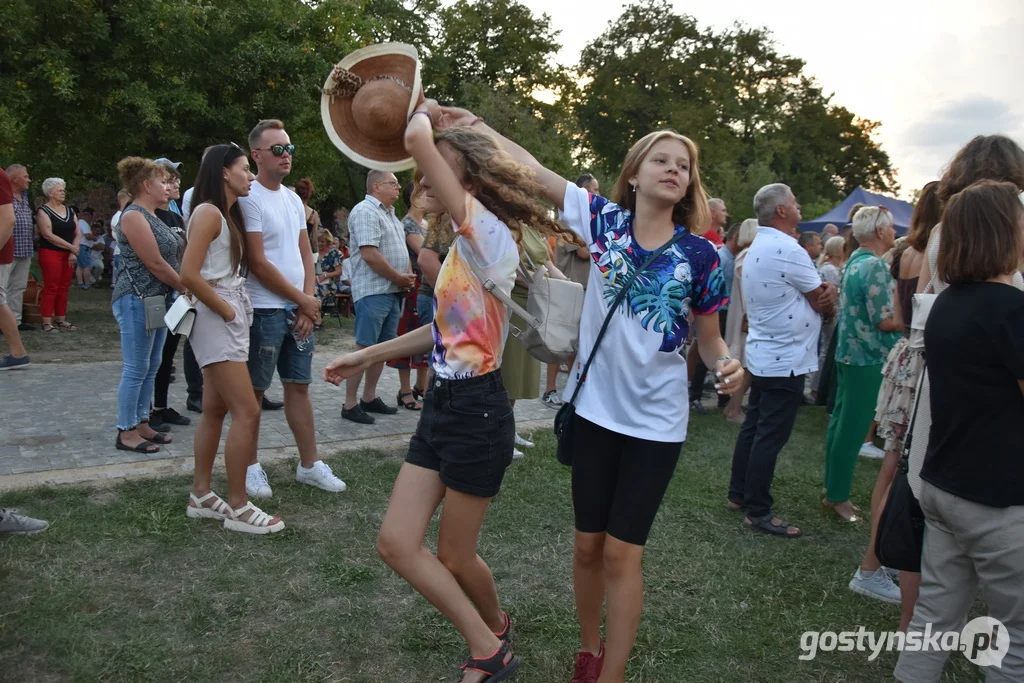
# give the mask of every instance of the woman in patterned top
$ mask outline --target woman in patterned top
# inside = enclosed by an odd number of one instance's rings
[[[328,230],[320,229],[316,239],[319,253],[321,274],[317,276],[316,296],[322,303],[327,296],[337,296],[339,292],[339,284],[342,273],[342,256],[340,251],[334,247],[334,238]]]
[[[123,211],[116,233],[121,252],[112,299],[113,312],[120,329],[123,370],[118,392],[118,411],[116,449],[151,453],[159,450],[158,444],[170,443],[171,438],[153,430],[148,424],[156,374],[160,365],[167,328],[147,330],[144,298],[167,295],[170,290],[185,291],[178,273],[185,240],[155,216],[156,209],[167,201],[169,190],[166,171],[155,162],[137,157],[127,157],[117,165],[123,185],[134,199]]]
[[[642,554],[654,517],[674,472],[686,434],[689,404],[678,400],[679,388],[687,383],[686,359],[679,352],[689,332],[688,316],[693,311],[701,356],[707,366],[715,369],[720,393],[730,394],[740,387],[744,374],[739,362],[731,358],[719,328],[717,311],[726,301],[724,279],[713,244],[695,234],[710,223],[707,197],[701,185],[696,144],[672,130],[650,133],[630,147],[610,200],[587,192],[542,166],[528,151],[482,124],[510,154],[533,170],[548,199],[564,212],[564,221],[588,244],[593,260],[580,327],[579,354],[571,371],[565,396],[570,397],[612,302],[624,284],[656,250],[675,240],[634,283],[613,316],[576,402],[572,480],[576,522],[574,583],[582,646],[576,660],[574,683],[623,681],[642,611]],[[445,109],[446,116],[458,123],[482,122],[466,110]],[[607,652],[601,641],[599,623],[607,594]]]
[[[512,460],[515,418],[499,370],[509,327],[508,313],[502,302],[483,287],[487,279],[508,295],[513,285],[524,231],[529,228],[579,243],[579,239],[555,220],[539,197],[542,191],[530,170],[502,151],[482,127],[452,127],[434,133],[432,127],[444,123],[443,111],[431,100],[418,107],[406,129],[405,142],[421,173],[426,213],[449,214],[456,236],[434,285],[435,315],[432,327],[421,327],[401,337],[336,358],[325,370],[325,379],[335,384],[375,363],[432,351],[431,364],[435,377],[426,394],[419,424],[395,484],[378,539],[380,557],[443,613],[466,639],[471,655],[464,667],[463,683],[506,679],[520,662],[510,651],[508,615],[500,609],[496,586],[489,568],[477,554],[478,537],[491,498],[499,492],[505,469]],[[436,556],[423,546],[423,537],[440,502],[444,501]]]
[[[895,285],[888,266],[881,256],[893,246],[895,235],[893,216],[885,207],[866,206],[859,210],[853,220],[853,235],[859,245],[845,266],[840,295],[835,357],[837,381],[836,403],[828,427],[825,464],[826,503],[844,521],[852,522],[859,519],[849,498],[859,450],[871,423],[882,378],[882,367],[890,351],[898,340],[902,325],[894,314]]]

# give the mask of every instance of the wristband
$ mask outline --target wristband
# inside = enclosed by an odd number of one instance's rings
[[[430,119],[431,123],[431,127],[433,127],[433,120],[431,115],[428,111],[420,110],[415,110],[409,117],[408,122],[411,122],[414,116],[418,114],[422,114],[426,116]]]

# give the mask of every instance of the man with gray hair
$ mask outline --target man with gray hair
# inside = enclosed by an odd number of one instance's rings
[[[714,244],[716,248],[720,247],[724,244],[723,233],[728,220],[728,214],[725,202],[719,198],[712,198],[707,201],[711,219],[710,226],[703,236]]]
[[[403,226],[393,207],[401,193],[401,187],[393,173],[371,170],[366,177],[366,197],[351,210],[348,221],[351,243],[351,290],[355,311],[355,338],[357,350],[396,338],[401,313],[401,295],[415,286],[416,277],[412,270]],[[369,413],[390,415],[397,413],[397,408],[387,405],[377,394],[377,384],[385,363],[378,363],[366,369],[361,401],[357,401],[359,388],[364,373],[358,373],[347,380],[345,403],[342,410],[342,418],[361,424],[372,424],[375,420]]]
[[[0,265],[0,301],[6,301],[12,312],[18,325],[19,332],[33,330],[34,326],[22,323],[23,295],[26,288],[33,252],[34,213],[27,195],[30,179],[27,168],[20,164],[12,164],[5,170],[12,184],[15,222],[11,239],[13,246],[13,260],[10,264]]]
[[[728,498],[729,509],[746,511],[746,524],[759,531],[787,538],[798,536],[801,531],[773,514],[773,502],[770,492],[777,457],[789,438],[803,397],[805,375],[817,369],[818,343],[822,315],[834,315],[838,294],[833,286],[822,282],[810,257],[797,241],[801,213],[799,205],[789,187],[783,184],[773,184],[761,188],[754,197],[754,209],[759,225],[756,238],[748,251],[742,275],[749,330],[745,350],[747,365],[752,378],[748,410],[735,447]]]

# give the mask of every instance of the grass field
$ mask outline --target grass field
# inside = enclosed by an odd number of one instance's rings
[[[225,532],[214,522],[192,522],[183,515],[189,480],[181,477],[100,488],[46,489],[4,494],[3,503],[53,522],[42,536],[0,539],[0,681],[374,682],[443,682],[460,680],[456,668],[466,654],[456,632],[375,556],[374,540],[402,454],[367,451],[327,459],[351,487],[345,494],[331,495],[294,483],[291,464],[269,468],[276,496],[263,507],[284,517],[289,529],[275,537],[253,538]],[[723,504],[736,428],[715,415],[694,418],[683,458],[654,527],[645,563],[647,603],[628,680],[655,683],[786,682],[878,682],[892,680],[893,653],[869,663],[866,653],[820,653],[814,661],[799,662],[801,633],[810,630],[892,630],[898,621],[898,608],[853,595],[846,586],[867,541],[867,525],[847,526],[822,513],[819,505],[825,416],[820,408],[805,409],[779,465],[774,491],[779,511],[803,529],[805,537],[792,541],[753,534]],[[485,523],[480,552],[493,569],[505,607],[514,618],[515,650],[525,662],[515,680],[530,683],[567,683],[578,644],[570,580],[572,524],[567,471],[554,461],[552,436],[537,433],[537,448],[512,466]],[[861,460],[853,500],[866,506],[879,463]],[[981,681],[978,671],[957,653],[947,666],[945,682]]]

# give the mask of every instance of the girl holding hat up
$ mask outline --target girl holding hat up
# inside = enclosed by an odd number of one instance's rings
[[[327,366],[324,379],[335,384],[375,363],[432,351],[431,364],[435,376],[427,392],[419,425],[395,484],[378,539],[380,557],[445,615],[466,639],[471,655],[464,668],[464,683],[505,681],[520,663],[510,650],[510,619],[500,606],[491,570],[477,554],[477,541],[488,506],[499,490],[506,468],[512,460],[515,434],[514,414],[499,369],[510,320],[504,305],[484,288],[484,279],[492,280],[507,296],[513,287],[523,234],[528,228],[582,245],[581,240],[553,219],[540,197],[544,191],[528,168],[500,149],[493,137],[476,127],[449,128],[435,133],[433,127],[441,121],[441,109],[429,100],[417,107],[406,128],[405,144],[423,175],[421,183],[426,214],[448,214],[456,234],[434,287],[435,318],[432,327],[422,327],[396,339],[341,356]],[[440,503],[444,501],[436,556],[422,545],[427,528]]]
[[[689,332],[688,314],[693,310],[700,351],[706,366],[715,368],[719,393],[731,394],[743,384],[744,372],[720,336],[717,311],[727,300],[717,254],[709,242],[690,232],[709,224],[707,198],[700,182],[697,146],[689,139],[669,129],[648,134],[630,148],[610,200],[588,192],[542,166],[529,152],[490,129],[480,118],[463,109],[443,108],[440,115],[447,126],[463,126],[495,136],[504,150],[533,171],[544,195],[563,212],[565,222],[588,244],[593,260],[580,328],[579,353],[565,390],[571,396],[607,315],[610,324],[574,406],[572,487],[576,526],[574,564],[574,586],[581,633],[581,651],[577,654],[573,683],[620,683],[639,627],[643,594],[641,561],[650,528],[675,469],[686,434],[688,405],[677,400],[678,388],[687,382],[686,360],[679,352]],[[608,308],[625,282],[661,248],[666,247],[631,285],[621,305],[612,312]],[[607,596],[607,649],[601,640],[599,625]]]

